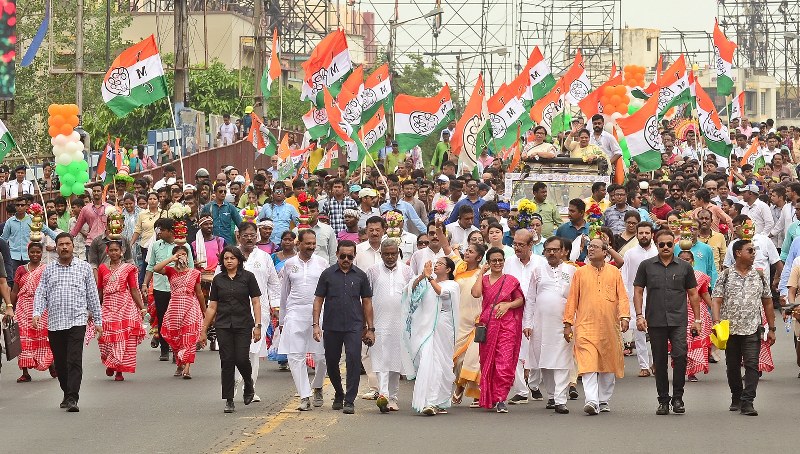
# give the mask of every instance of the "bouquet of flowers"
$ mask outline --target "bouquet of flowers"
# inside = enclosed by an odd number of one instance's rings
[[[191,208],[188,207],[176,201],[169,209],[167,213],[171,219],[175,220],[174,229],[175,244],[182,245],[186,244],[187,239],[186,239],[188,230],[186,221],[191,214]]]
[[[755,233],[755,227],[752,220],[748,219],[742,224],[741,229],[741,238],[745,240],[752,240]]]
[[[31,242],[42,242],[42,231],[44,219],[44,210],[41,204],[33,203],[28,208],[27,212],[32,218],[29,237]]]
[[[388,226],[387,230],[387,234],[388,238],[396,242],[399,246],[402,233],[402,227],[404,218],[402,214],[396,211],[387,211],[383,216]]]
[[[310,218],[308,211],[308,204],[315,201],[314,197],[308,194],[304,191],[301,191],[297,196],[299,207],[299,220],[298,229],[305,229],[310,228],[309,222]]]
[[[443,198],[439,198],[434,206],[434,209],[436,212],[434,216],[435,221],[444,223],[447,218],[446,212],[449,207],[449,202],[446,198],[442,197]]]
[[[538,209],[538,207],[536,203],[526,198],[524,198],[519,201],[517,206],[518,212],[518,227],[521,229],[525,229],[530,230],[531,228],[532,215],[536,213]]]
[[[111,205],[107,207],[105,211],[109,233],[108,235],[109,239],[118,240],[122,238],[122,232],[124,228],[124,217],[119,207]]]
[[[587,221],[589,224],[589,238],[594,239],[599,237],[600,231],[603,225],[602,219],[603,215],[602,211],[599,205],[594,201],[587,211]]]
[[[257,207],[252,206],[248,205],[240,211],[242,217],[245,222],[255,223],[255,220],[258,213]]]

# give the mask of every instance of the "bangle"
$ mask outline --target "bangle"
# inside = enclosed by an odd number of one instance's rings
[[[695,323],[702,323],[702,319],[695,319]]]
[[[641,314],[637,314],[636,317],[637,320],[641,318],[643,318],[645,317]]]
[[[319,326],[319,323],[317,322],[313,323],[312,322],[312,327],[315,326]]]

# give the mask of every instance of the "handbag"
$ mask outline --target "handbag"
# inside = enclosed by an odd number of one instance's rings
[[[487,339],[488,329],[488,320],[486,324],[482,323],[476,323],[475,330],[474,343],[485,343]],[[491,315],[494,311],[498,298],[499,300],[500,291],[498,290],[491,308],[490,314],[489,321],[491,320]],[[502,289],[503,283],[505,279],[504,275],[500,284],[500,289]]]
[[[3,337],[5,348],[6,359],[10,361],[17,357],[21,352],[21,343],[18,324],[13,318],[9,318],[3,322]]]

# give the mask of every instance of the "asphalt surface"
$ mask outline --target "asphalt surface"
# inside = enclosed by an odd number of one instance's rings
[[[451,409],[449,414],[427,417],[414,414],[408,407],[414,382],[401,381],[400,412],[381,415],[373,401],[357,400],[355,416],[330,410],[332,391],[325,385],[326,406],[302,413],[295,411],[297,400],[289,372],[278,372],[276,363],[262,362],[257,390],[263,401],[245,407],[238,396],[236,414],[223,415],[219,381],[219,361],[216,352],[200,351],[190,381],[172,377],[174,366],[169,362],[158,362],[158,351],[141,344],[138,371],[119,383],[105,376],[95,341],[85,349],[83,383],[80,402],[81,413],[69,414],[57,408],[62,396],[56,380],[44,372],[33,372],[33,383],[16,384],[19,373],[15,363],[4,362],[0,382],[0,453],[90,452],[210,452],[287,453],[376,452],[399,448],[406,452],[462,453],[477,450],[502,450],[506,452],[651,452],[662,451],[743,453],[747,452],[796,451],[797,406],[800,401],[800,385],[791,336],[780,329],[773,353],[776,369],[761,379],[755,404],[759,417],[747,417],[728,411],[729,397],[723,362],[712,364],[710,374],[700,376],[700,383],[686,383],[686,415],[655,416],[656,398],[654,378],[637,378],[636,357],[626,358],[626,377],[618,381],[611,404],[612,412],[590,417],[582,413],[583,391],[578,401],[568,401],[570,415],[558,415],[544,408],[544,401],[512,406],[508,415],[467,407],[466,402]]]

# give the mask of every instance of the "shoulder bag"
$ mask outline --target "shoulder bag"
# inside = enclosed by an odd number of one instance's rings
[[[3,338],[5,346],[5,352],[7,360],[10,361],[17,357],[21,352],[21,343],[18,324],[13,318],[9,317],[3,322]]]
[[[496,305],[506,276],[504,275],[500,283],[500,289],[497,293],[494,301],[492,304],[489,318],[486,323],[476,323],[475,328],[474,343],[485,343],[487,339],[488,325],[490,321]],[[482,279],[483,275],[478,278]]]

